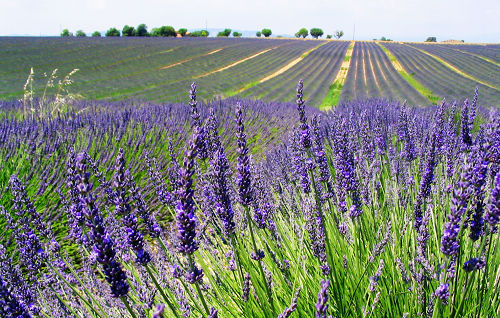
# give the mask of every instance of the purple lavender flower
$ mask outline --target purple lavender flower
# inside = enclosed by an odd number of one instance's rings
[[[485,267],[485,261],[482,259],[476,258],[472,258],[470,259],[464,263],[463,267],[464,271],[468,272],[472,272],[473,270],[477,270],[481,269]]]
[[[443,283],[445,284],[442,284],[436,289],[435,294],[441,301],[444,306],[448,305],[449,295],[450,297],[449,284],[447,283]]]
[[[327,316],[328,304],[329,295],[328,297],[328,290],[330,282],[329,280],[322,280],[321,283],[321,289],[319,293],[318,294],[318,300],[315,307],[316,307],[316,313],[315,317],[318,318],[326,318]]]
[[[249,206],[253,201],[253,191],[251,181],[250,163],[250,159],[248,154],[249,150],[247,146],[246,137],[244,130],[244,125],[243,108],[239,102],[236,107],[236,112],[237,134],[238,150],[237,148],[238,157],[237,172],[238,170],[237,180],[240,203],[245,206]]]
[[[138,228],[137,218],[131,208],[129,196],[126,193],[130,191],[131,183],[131,179],[129,171],[125,169],[125,162],[123,149],[120,148],[115,163],[115,172],[113,184],[114,192],[113,202],[115,206],[115,212],[119,215],[127,233],[127,242],[131,249],[135,252],[137,264],[145,265],[150,262],[151,258],[149,254],[144,248],[145,243],[143,237]]]
[[[484,219],[491,226],[492,232],[494,232],[499,221],[500,215],[500,173],[498,173],[495,178],[494,182],[494,186],[491,192],[491,197],[489,205],[487,206],[487,210]]]
[[[290,306],[284,309],[284,311],[278,315],[278,318],[286,318],[290,317],[292,313],[296,310],[297,305],[297,301],[300,293],[300,286],[296,291],[293,298],[292,298]]]
[[[304,80],[300,79],[297,85],[297,108],[299,113],[300,129],[300,141],[303,149],[307,149],[311,147],[312,144],[311,139],[309,126],[307,123],[307,118],[305,114],[305,102],[303,99],[303,81]]]
[[[192,267],[185,272],[185,278],[188,283],[193,284],[199,281],[203,278],[204,274],[202,269],[200,269],[195,265],[197,264],[192,264]]]
[[[218,310],[217,310],[212,307],[210,310],[210,314],[206,317],[209,318],[217,318],[218,316]]]
[[[17,298],[9,289],[4,281],[2,276],[0,274],[0,314],[2,317],[23,318],[32,318],[28,310]]]
[[[471,146],[472,144],[472,138],[470,134],[469,115],[469,103],[468,99],[465,99],[463,109],[462,107],[461,122],[461,129],[462,143],[467,146]]]
[[[404,144],[404,150],[401,156],[407,161],[413,161],[416,157],[416,152],[413,139],[410,130],[410,125],[407,110],[406,102],[405,101],[401,107],[399,118],[398,129],[399,138]]]
[[[156,308],[156,310],[153,315],[153,318],[164,318],[164,316],[165,304],[158,304]]]
[[[250,286],[250,277],[249,273],[245,273],[243,281],[242,294],[242,299],[245,303],[246,302],[249,300]]]
[[[191,117],[193,121],[193,125],[192,126],[193,130],[197,129],[199,130],[200,138],[196,140],[197,144],[196,143],[197,151],[197,155],[200,159],[204,159],[208,158],[207,140],[206,135],[205,127],[203,127],[197,107],[196,94],[196,83],[192,82],[191,88],[189,92],[190,100],[189,104],[191,109]]]
[[[215,199],[215,205],[216,213],[219,217],[221,219],[226,237],[230,237],[234,232],[236,226],[233,220],[234,213],[229,192],[229,188],[227,179],[229,172],[229,163],[227,159],[223,148],[220,146],[215,152],[214,158],[211,162],[212,170],[212,177]]]
[[[436,135],[433,133],[430,144],[427,151],[424,171],[421,182],[419,192],[416,199],[414,207],[415,221],[415,228],[417,229],[421,227],[422,221],[422,205],[425,201],[431,194],[431,186],[433,182],[434,178],[434,170],[437,164],[436,151]]]
[[[178,192],[179,199],[176,210],[178,249],[182,254],[190,255],[198,249],[199,244],[196,240],[196,218],[194,208],[195,206],[193,198],[194,194],[192,178],[194,174],[194,162],[197,150],[196,145],[200,138],[199,130],[195,129],[193,136],[193,140],[189,143],[189,147],[184,158],[181,173],[180,188]]]
[[[86,219],[86,225],[89,229],[89,237],[93,245],[93,250],[96,256],[96,260],[102,265],[106,280],[110,284],[112,296],[118,298],[126,295],[129,290],[129,286],[126,281],[126,275],[121,266],[115,259],[116,253],[114,249],[114,242],[109,236],[104,225],[103,218],[96,204],[95,199],[92,193],[93,184],[89,182],[90,175],[87,171],[87,161],[88,155],[85,153],[80,153],[76,158],[76,167],[78,175],[78,181],[77,188],[79,193],[79,197],[82,207],[82,212]]]
[[[374,292],[375,291],[377,286],[385,264],[383,259],[380,259],[380,262],[376,272],[375,272],[374,276],[372,276],[369,278],[370,282],[369,287],[368,289],[372,292]]]
[[[463,216],[467,209],[468,202],[467,201],[468,196],[467,191],[467,186],[465,186],[463,180],[459,182],[459,187],[454,191],[450,208],[450,213],[447,215],[448,221],[445,225],[444,228],[441,241],[441,250],[444,254],[449,256],[458,254],[459,246],[460,248],[458,235],[460,231],[460,227]]]

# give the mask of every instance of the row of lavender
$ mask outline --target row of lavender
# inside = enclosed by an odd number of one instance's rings
[[[477,119],[477,96],[461,105],[443,103],[436,108],[416,109],[382,99],[344,103],[331,113],[320,115],[305,107],[301,81],[297,88],[297,123],[281,146],[273,147],[261,161],[251,155],[253,126],[246,117],[254,111],[250,101],[235,101],[235,141],[222,140],[233,132],[219,129],[220,113],[197,106],[195,85],[190,92],[190,133],[184,132],[184,151],[163,144],[163,153],[156,152],[143,161],[137,159],[134,144],[115,153],[113,169],[107,176],[82,144],[74,143],[74,151],[64,151],[66,172],[57,209],[67,219],[68,237],[60,241],[53,231],[56,220],[48,220],[27,193],[18,173],[9,179],[10,202],[3,210],[10,239],[0,255],[0,309],[6,317],[44,316],[49,317],[175,317],[186,316],[221,317],[350,317],[466,316],[491,317],[499,314],[498,280],[494,276],[500,264],[497,229],[500,210],[500,123],[497,110],[483,111]],[[133,141],[142,136],[131,127],[117,125],[109,131],[112,149],[130,129],[134,131]],[[60,246],[70,240],[83,256],[77,265]],[[91,131],[107,123],[89,121],[81,126]],[[159,170],[153,159],[162,156],[166,166]],[[150,126],[147,115],[134,126]],[[145,183],[154,187],[149,196],[142,190]],[[132,169],[139,163],[148,174]],[[57,119],[70,124],[74,117]],[[163,222],[169,214],[176,222]],[[39,122],[32,119],[26,128]],[[36,182],[36,174],[26,180]],[[480,120],[479,130],[473,127]]]
[[[483,105],[499,107],[500,90],[493,85],[493,81],[487,86],[469,78],[460,75],[432,57],[407,44],[391,43],[382,43],[397,59],[406,71],[425,87],[432,91],[433,95],[440,97],[445,97],[452,100],[464,100],[469,94],[470,87],[478,86],[482,91],[480,104]],[[499,66],[482,60],[482,64],[488,64],[491,69],[488,73],[482,67],[482,71],[477,70],[469,73],[469,67],[467,63],[456,64],[462,72],[471,75],[475,75],[480,79],[487,75],[490,79],[495,76],[490,74],[498,74]],[[453,55],[453,45],[451,48],[447,47],[446,50],[452,51],[443,55],[429,48],[427,50],[440,56],[445,57],[448,62],[455,63],[448,57]],[[482,76],[478,76],[477,72],[485,73]],[[487,46],[490,51],[495,49]]]

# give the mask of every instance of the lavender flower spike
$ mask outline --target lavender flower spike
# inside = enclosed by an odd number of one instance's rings
[[[199,243],[195,240],[196,234],[196,217],[194,213],[194,206],[195,206],[193,198],[194,194],[193,186],[194,164],[197,149],[196,145],[200,138],[199,130],[195,128],[193,139],[189,144],[189,148],[185,155],[183,162],[183,166],[180,173],[181,178],[180,183],[180,187],[178,193],[179,200],[176,208],[176,212],[178,248],[178,251],[186,255],[190,255],[198,249]]]
[[[305,102],[303,99],[303,81],[304,80],[300,79],[297,85],[297,108],[299,113],[300,129],[301,133],[300,137],[302,148],[306,149],[310,148],[312,144],[310,133],[309,125],[307,123],[307,119],[305,113]]]
[[[500,173],[497,173],[496,178],[495,176],[494,186],[491,193],[491,199],[490,203],[487,208],[484,219],[491,226],[492,232],[496,232],[496,227],[499,222],[500,214]]]
[[[321,283],[321,289],[319,293],[318,294],[318,300],[316,304],[316,318],[325,318],[327,317],[328,303],[329,296],[328,295],[328,290],[330,282],[329,280],[322,280]]]
[[[106,281],[110,284],[112,296],[118,298],[126,295],[129,290],[129,286],[126,281],[127,277],[120,264],[116,261],[115,257],[116,253],[114,249],[114,242],[108,234],[105,227],[103,218],[96,204],[94,195],[91,192],[93,185],[89,180],[90,175],[87,171],[87,167],[88,153],[80,153],[76,158],[76,167],[78,175],[78,181],[77,188],[79,192],[79,198],[82,206],[81,208],[86,220],[86,224],[89,229],[89,236],[93,246],[93,250],[96,256],[96,260],[102,265]]]
[[[246,139],[246,135],[244,131],[243,114],[243,108],[239,102],[236,107],[237,138],[238,147],[237,151],[238,155],[238,165],[237,163],[238,179],[237,181],[239,193],[240,203],[245,206],[249,206],[253,201],[253,194],[251,181],[250,164],[250,159],[248,154],[249,150],[247,146]]]

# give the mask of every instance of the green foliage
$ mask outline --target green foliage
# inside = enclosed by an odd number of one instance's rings
[[[178,33],[183,37],[185,36],[188,30],[185,28],[180,28],[179,30],[178,28]]]
[[[328,34],[326,37],[327,39],[331,39],[332,37],[332,35]]]
[[[73,33],[69,32],[69,30],[68,29],[64,29],[61,33],[62,38],[63,37],[66,37],[73,36]]]
[[[236,31],[233,32],[233,37],[241,37],[242,35],[243,34]]]
[[[380,41],[389,41],[389,42],[393,40],[389,38],[387,38],[384,36],[383,35],[380,39]]]
[[[257,37],[261,37],[262,33],[259,31],[257,31],[256,34]]]
[[[427,42],[437,42],[437,41],[436,37],[429,37],[424,41]]]
[[[120,31],[113,27],[109,29],[108,29],[105,34],[106,37],[119,37],[120,35]]]
[[[218,32],[217,37],[228,37],[231,33],[232,30],[230,29],[225,29],[225,30]]]
[[[152,29],[151,36],[158,37],[175,37],[177,34],[175,30],[172,26],[160,26],[162,27]]]
[[[269,29],[266,28],[262,29],[261,33],[266,37],[269,37],[272,33],[273,32]]]
[[[125,25],[122,30],[122,36],[135,36],[136,32],[135,28],[131,26]]]
[[[202,30],[198,31],[194,31],[189,34],[190,37],[207,37],[209,36],[209,32],[206,30]]]
[[[316,40],[319,36],[320,37],[324,34],[322,29],[318,28],[312,28],[310,31],[311,36],[315,38]]]
[[[298,39],[300,37],[305,38],[309,35],[309,31],[305,28],[301,28],[295,35]]]
[[[86,33],[81,30],[77,30],[76,32],[76,36],[79,37],[86,37]]]
[[[145,36],[149,36],[149,34],[147,30],[147,26],[144,24],[139,24],[136,30],[136,36],[140,36],[144,37]]]
[[[92,33],[92,37],[101,37],[101,33],[99,31],[95,31]]]
[[[341,30],[337,30],[335,33],[335,37],[337,40],[341,38],[344,34],[345,33]]]

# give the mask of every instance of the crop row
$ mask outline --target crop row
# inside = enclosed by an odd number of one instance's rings
[[[427,88],[431,90],[434,95],[451,100],[456,100],[460,101],[470,96],[471,91],[471,87],[478,87],[480,94],[480,98],[479,103],[483,105],[498,105],[499,101],[500,91],[483,85],[470,79],[463,77],[432,57],[421,52],[416,49],[404,44],[392,43],[384,43],[383,45],[387,48],[394,54],[405,70],[419,82]]]
[[[318,107],[322,101],[340,68],[347,49],[350,42],[341,42],[329,42],[319,47],[303,58],[303,60],[285,72],[269,80],[259,84],[241,93],[240,96],[247,97],[260,98],[271,101],[293,101],[296,99],[293,87],[293,83],[303,79],[309,93],[305,95],[308,105]]]
[[[496,63],[500,63],[500,45],[496,44],[490,44],[488,45],[455,45],[454,47],[459,50],[470,53],[479,55],[479,56],[487,58],[492,60]]]
[[[23,39],[33,45],[22,50],[16,50],[12,49],[0,54],[3,59],[10,60],[8,65],[13,65],[11,70],[3,67],[1,95],[6,95],[13,92],[19,95],[28,73],[30,67],[34,67],[36,74],[49,73],[56,67],[63,73],[68,72],[74,68],[81,69],[74,77],[74,89],[85,96],[92,98],[101,98],[126,93],[130,90],[140,89],[160,83],[177,81],[183,78],[192,77],[214,69],[242,58],[264,49],[285,43],[279,40],[260,41],[249,39],[91,39],[75,39],[64,41],[57,39],[45,39],[44,43],[37,39]],[[215,54],[206,56],[200,61],[191,61],[188,66],[181,65],[165,70],[159,70],[159,68],[208,53],[217,49],[223,49]],[[24,51],[30,51],[31,55],[24,56]],[[34,57],[32,52],[37,52]]]
[[[200,86],[199,97],[203,98],[224,97],[232,95],[247,84],[259,80],[269,74],[296,58],[312,47],[317,44],[310,41],[297,41],[301,43],[291,42],[282,42],[276,47],[266,52],[219,72],[217,72],[195,79]],[[154,90],[137,92],[139,93],[133,97],[143,99],[161,101],[161,100],[178,101],[183,101],[182,88],[187,86],[194,80],[191,78],[185,78],[181,81],[176,81],[172,83],[167,83],[158,87]]]
[[[411,46],[424,50],[442,59],[467,74],[481,81],[483,81],[493,86],[500,87],[500,66],[479,57],[453,49],[453,47],[445,47],[437,45],[415,44],[411,44]]]
[[[372,97],[381,97],[391,99],[406,100],[413,105],[427,105],[429,102],[398,73],[391,63],[387,56],[377,43],[370,42],[358,42],[354,48],[351,64],[348,73],[341,95],[341,101]]]

